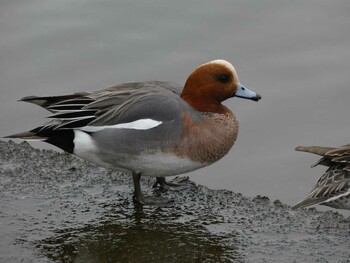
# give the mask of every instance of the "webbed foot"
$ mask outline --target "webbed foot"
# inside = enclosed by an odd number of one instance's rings
[[[168,182],[166,181],[165,177],[158,177],[157,176],[156,181],[153,185],[153,188],[158,188],[161,192],[172,191],[178,191],[187,190],[196,184],[192,181],[188,179],[190,178],[187,176],[179,177],[177,176],[172,180]]]
[[[141,189],[140,181],[141,175],[140,173],[133,173],[132,175],[133,177],[135,192],[134,191],[133,201],[141,205],[142,205],[165,206],[173,202],[173,200],[157,195],[153,196],[143,196]]]

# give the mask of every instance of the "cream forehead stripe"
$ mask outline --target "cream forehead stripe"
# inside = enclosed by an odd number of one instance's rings
[[[146,130],[159,126],[163,122],[151,119],[140,119],[135,121],[127,123],[122,123],[114,125],[94,126],[86,126],[79,129],[88,132],[95,132],[100,131],[106,129],[129,129],[142,130]]]
[[[219,59],[217,59],[201,65],[200,67],[203,66],[211,64],[216,64],[221,65],[225,67],[232,72],[234,76],[238,79],[237,73],[233,65],[229,62],[225,60]]]

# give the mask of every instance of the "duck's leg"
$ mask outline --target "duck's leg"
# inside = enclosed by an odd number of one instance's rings
[[[166,181],[165,177],[156,177],[156,181],[153,185],[153,188],[157,188],[159,184],[159,189],[164,192],[169,190],[172,191],[180,191],[189,189],[196,184],[190,180],[188,176],[183,176],[185,177],[176,177],[172,180],[169,182]]]
[[[162,206],[170,203],[174,201],[160,196],[143,196],[141,189],[140,178],[141,178],[141,174],[139,173],[132,173],[134,185],[135,192],[134,193],[133,200],[138,203],[142,205],[151,205]]]

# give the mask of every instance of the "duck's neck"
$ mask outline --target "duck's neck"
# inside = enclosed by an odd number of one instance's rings
[[[212,87],[211,84],[201,83],[201,79],[198,79],[198,76],[192,74],[188,79],[180,96],[180,97],[196,110],[200,112],[212,112],[222,114],[230,112],[221,102],[228,98],[226,94],[221,94],[223,93],[217,92],[217,87]]]
[[[214,101],[216,100],[204,99],[193,99],[193,97],[188,97],[184,95],[181,95],[182,99],[186,101],[192,108],[200,112],[209,112],[222,114],[231,113],[231,111],[225,106],[220,102]]]

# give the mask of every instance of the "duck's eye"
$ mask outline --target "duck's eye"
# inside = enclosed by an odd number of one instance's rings
[[[224,83],[228,83],[230,80],[230,76],[226,74],[220,74],[216,76],[216,79],[221,82]]]

